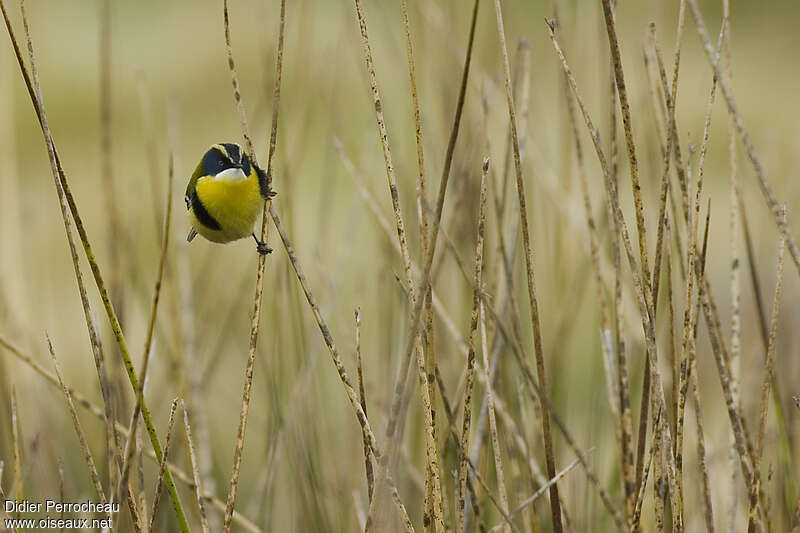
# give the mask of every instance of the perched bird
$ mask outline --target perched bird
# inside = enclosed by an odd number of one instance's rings
[[[270,178],[265,172],[249,159],[238,144],[232,143],[213,144],[204,155],[191,177],[186,190],[185,199],[192,227],[186,241],[191,242],[198,233],[210,241],[218,243],[225,243],[251,236],[255,239],[258,253],[264,255],[273,251],[260,241],[253,231],[254,224],[265,200],[272,198],[275,194],[270,187]]]

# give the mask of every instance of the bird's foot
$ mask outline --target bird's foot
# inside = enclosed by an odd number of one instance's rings
[[[257,247],[257,252],[261,255],[266,255],[270,254],[273,250],[265,243],[258,239],[254,232],[252,235],[256,243]]]

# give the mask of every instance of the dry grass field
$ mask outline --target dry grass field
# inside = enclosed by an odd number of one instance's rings
[[[4,22],[0,47],[0,501],[0,531],[89,529],[123,531],[373,532],[800,531],[800,335],[794,335],[800,313],[800,191],[796,177],[800,156],[796,25],[800,10],[789,0],[552,1],[494,0],[214,0],[163,2],[1,0]],[[199,237],[189,244],[183,189],[204,151],[218,142],[238,142],[269,172],[275,192],[256,228],[275,251],[260,257],[251,238],[220,246]],[[110,504],[113,510],[45,508],[48,502]],[[13,502],[43,503],[38,511]]]

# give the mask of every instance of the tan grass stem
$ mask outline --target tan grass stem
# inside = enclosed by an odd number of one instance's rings
[[[168,423],[163,453],[159,463],[159,469],[155,487],[153,505],[151,511],[151,517],[148,529],[148,532],[153,532],[155,523],[159,508],[161,496],[165,473],[170,469],[167,468],[168,458],[172,440],[172,431],[174,423],[174,416],[179,400],[177,397],[172,401],[169,413]]]
[[[424,300],[427,293],[427,287],[423,287],[419,293],[415,293],[405,227],[399,200],[399,195],[383,109],[383,104],[379,91],[365,17],[359,0],[354,1],[358,19],[375,112],[377,126],[384,159],[389,190],[406,280],[410,283],[409,301],[411,308],[415,307],[417,298]],[[430,390],[431,388],[427,376],[425,357],[422,344],[419,339],[415,339],[420,393],[425,427],[426,465],[426,499],[424,524],[433,523],[436,533],[444,533],[444,518],[442,506],[441,481]],[[402,360],[395,391],[402,391],[411,358]],[[397,419],[392,419],[390,413],[390,420],[387,431],[389,442],[389,457],[393,455]],[[413,57],[409,35],[407,46],[411,76],[413,76]],[[415,116],[418,120],[418,104],[414,87]],[[401,394],[393,399],[393,403],[402,398]],[[422,135],[419,129],[417,136]],[[396,414],[394,407],[391,412]],[[379,466],[379,480],[381,475]]]
[[[23,500],[24,494],[21,447],[21,434],[19,426],[19,421],[16,390],[16,385],[12,383],[11,392],[11,415],[14,471],[13,472],[13,491],[15,500],[19,502]]]
[[[47,370],[40,364],[24,353],[14,344],[8,340],[0,333],[0,346],[9,352],[52,385],[60,387],[57,376]],[[88,411],[97,418],[104,419],[104,411],[93,403],[80,392],[68,387],[74,402]],[[191,489],[195,485],[192,476],[186,473],[177,466],[171,463],[167,463],[167,468],[179,480]],[[237,511],[232,520],[251,533],[260,533],[261,529]],[[202,497],[210,502],[217,510],[224,511],[225,503],[220,500],[213,494],[205,492]],[[125,439],[129,436],[128,428],[118,422],[114,425],[116,433]],[[147,450],[146,455],[159,465],[162,460],[157,458],[154,450]]]
[[[78,437],[79,443],[91,477],[97,495],[101,503],[106,504],[108,501],[101,484],[99,475],[96,468],[91,452],[89,448],[85,433],[81,424],[73,401],[69,390],[65,384],[61,367],[56,357],[52,342],[49,336],[47,338],[48,348],[53,362],[57,377],[66,401],[67,407],[70,413],[75,431]],[[108,468],[112,468],[111,464]]]
[[[79,266],[77,251],[68,210],[60,184],[58,175],[54,168],[54,179],[59,198],[59,204],[69,246],[71,259],[74,269],[83,311],[98,377],[105,410],[108,463],[109,470],[113,471],[116,460],[117,448],[113,427],[114,421],[113,408],[109,383],[106,372],[104,354],[101,341],[93,320],[91,307],[82,274]],[[40,102],[35,95],[34,88],[27,73],[24,69],[24,65],[4,4],[0,0],[0,7],[20,65],[23,70],[25,80],[38,115],[40,106],[35,102]],[[32,60],[32,69],[38,93],[38,73],[35,69],[35,64]],[[46,118],[42,107],[40,119],[40,123],[46,124]],[[29,51],[33,61],[33,54],[29,39]],[[46,135],[46,143],[49,136],[49,131]],[[21,5],[24,15],[24,4]],[[28,34],[26,23],[26,34]]]
[[[464,104],[472,56],[479,0],[475,0],[473,8],[466,54],[453,124],[450,134],[437,198],[436,207],[431,234],[422,272],[422,279],[417,294],[425,294],[431,281],[432,266],[439,234],[443,207],[445,199],[455,147],[458,137]],[[410,330],[405,345],[402,362],[410,358],[415,347],[419,333],[425,298],[417,298],[412,312]],[[398,391],[402,391],[402,386],[395,387],[395,396],[392,402],[389,425],[392,426],[392,419],[397,420],[403,403],[398,401]],[[376,494],[380,496],[385,477],[385,466],[380,464],[376,481]],[[374,503],[378,500],[376,496],[371,504],[365,531],[371,527],[371,518],[374,512]],[[386,432],[393,432],[395,428],[391,427]],[[389,446],[393,446],[393,440],[389,440]]]
[[[199,465],[192,434],[189,418],[189,413],[183,400],[180,401],[183,412],[185,434],[187,442],[192,469],[194,484],[193,491],[197,502],[200,515],[201,526],[204,533],[209,533],[209,525],[205,505],[202,497],[203,491]]]
[[[467,469],[472,409],[473,376],[475,367],[477,335],[480,311],[480,294],[482,283],[483,255],[485,228],[486,182],[489,166],[489,158],[484,158],[482,167],[475,260],[471,319],[469,334],[469,350],[466,362],[466,376],[465,395],[463,411],[463,420],[460,443],[458,478],[458,495],[456,513],[456,531],[463,531],[465,522],[467,478],[468,473]],[[507,513],[508,508],[507,502],[503,502],[503,511]]]
[[[549,480],[532,494],[526,498],[514,509],[510,511],[509,516],[512,517],[518,515],[527,507],[535,502],[536,500],[547,492],[552,484],[557,482],[561,479],[579,464],[580,460],[576,459],[566,467],[559,472],[555,478]],[[504,527],[507,527],[508,523],[504,522],[505,523],[498,524],[489,529],[489,533],[497,531]]]
[[[617,37],[614,10],[611,0],[603,0],[603,9],[616,82],[617,95],[619,100],[628,154],[634,199],[642,275],[644,289],[650,291],[649,277],[650,271],[647,251],[646,228],[644,217],[644,207],[641,195],[638,164],[634,140],[631,116],[620,53],[620,49]]]
[[[366,416],[367,414],[367,403],[364,382],[364,378],[363,365],[361,353],[361,313],[360,308],[356,308],[354,313],[355,323],[355,352],[357,367],[359,398],[359,402]],[[371,458],[371,451],[368,437],[362,428],[362,433],[364,448],[365,468],[365,472],[367,484],[367,490],[368,500],[371,501],[373,496],[374,480],[374,475],[373,464]]]
[[[696,0],[688,0],[705,52],[720,86],[730,114],[733,118],[742,143],[755,172],[762,193],[769,209],[772,213],[779,230],[786,240],[786,245],[793,260],[800,273],[800,253],[787,220],[781,219],[781,206],[776,199],[771,185],[766,176],[766,172],[756,151],[751,138],[744,124],[743,118],[739,112],[731,89],[723,74],[720,63],[719,54],[714,51],[704,19],[697,5]]]
[[[515,171],[520,214],[520,221],[525,258],[528,291],[534,347],[539,384],[543,395],[548,396],[548,388],[545,371],[540,322],[534,275],[533,252],[529,230],[525,190],[515,111],[512,90],[511,76],[500,0],[494,0],[495,15],[503,61],[507,105],[510,119]],[[542,409],[542,428],[548,477],[555,478],[556,470],[550,423],[550,415],[547,409]],[[555,533],[561,533],[563,529],[561,518],[561,506],[557,484],[553,484],[549,489],[552,521]]]
[[[755,522],[759,520],[758,511],[758,499],[761,482],[761,466],[763,454],[765,430],[770,390],[774,377],[774,366],[778,320],[780,311],[780,304],[782,289],[785,245],[786,241],[785,237],[780,240],[776,273],[776,283],[769,332],[769,339],[763,380],[761,386],[761,393],[759,405],[758,430],[753,453],[753,478],[750,483],[750,506],[748,522],[748,531],[755,531]],[[785,218],[785,207],[781,216]]]
[[[249,336],[249,349],[244,381],[242,401],[231,477],[223,522],[223,532],[230,532],[239,480],[245,433],[248,419],[260,320],[266,261],[266,255],[259,254],[251,325]],[[281,1],[278,41],[276,57],[276,71],[273,98],[273,109],[267,167],[267,186],[270,187],[277,134],[284,40],[286,1]],[[223,22],[228,64],[231,75],[234,98],[239,115],[245,147],[253,162],[257,162],[240,91],[238,75],[235,67],[230,36],[230,29],[227,0],[223,4]],[[265,199],[261,225],[260,242],[267,243],[267,212],[271,207],[270,199]]]
[[[106,289],[104,281],[87,236],[86,231],[76,205],[63,170],[50,132],[44,107],[32,43],[28,29],[27,21],[23,8],[23,23],[25,27],[30,58],[32,77],[28,73],[2,0],[0,0],[0,5],[24,81],[28,90],[30,98],[40,124],[46,143],[57,192],[62,203],[65,197],[91,269],[122,357],[132,388],[138,391],[138,381],[117,316]],[[166,472],[165,480],[182,532],[188,533],[188,527],[170,472]],[[142,415],[156,456],[160,456],[161,452],[160,444],[146,404],[142,402]]]
[[[574,100],[569,93],[568,82],[565,77],[565,97],[567,104],[569,121],[574,143],[575,156],[578,164],[578,173],[589,237],[589,245],[598,299],[601,312],[601,348],[606,374],[608,400],[612,411],[617,417],[621,463],[626,501],[626,517],[631,521],[635,506],[635,492],[636,486],[632,440],[632,422],[630,408],[630,397],[627,376],[627,364],[623,349],[616,352],[618,359],[614,362],[615,352],[613,342],[611,323],[611,312],[601,267],[598,235],[591,204],[582,147],[577,125],[577,113]],[[612,237],[613,242],[617,240],[617,234],[614,230]],[[620,260],[615,256],[615,269]],[[618,256],[618,248],[614,255]]]
[[[591,120],[578,90],[577,85],[555,36],[553,23],[548,21],[550,36],[589,131],[606,181],[606,191],[611,200],[614,216],[617,222],[630,266],[636,292],[637,301],[644,331],[652,382],[657,394],[655,400],[660,413],[667,410],[657,356],[657,346],[655,338],[654,309],[653,301],[648,282],[641,275],[641,270],[633,253],[629,235],[619,203],[616,199],[615,185],[611,177],[606,159],[601,147],[598,133]],[[668,453],[670,460],[668,466],[668,476],[671,494],[677,502],[676,474],[673,456]],[[660,430],[663,434],[665,449],[672,449],[672,437],[664,416],[659,418]]]

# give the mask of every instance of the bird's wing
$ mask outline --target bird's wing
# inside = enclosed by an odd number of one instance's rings
[[[186,189],[185,196],[185,201],[187,206],[187,210],[191,208],[191,200],[196,188],[197,182],[203,174],[203,161],[201,160],[192,175]]]
[[[261,195],[264,200],[268,200],[275,196],[276,193],[271,189],[271,176],[269,175],[257,165],[253,161],[252,165],[256,172],[258,177],[259,186]]]

